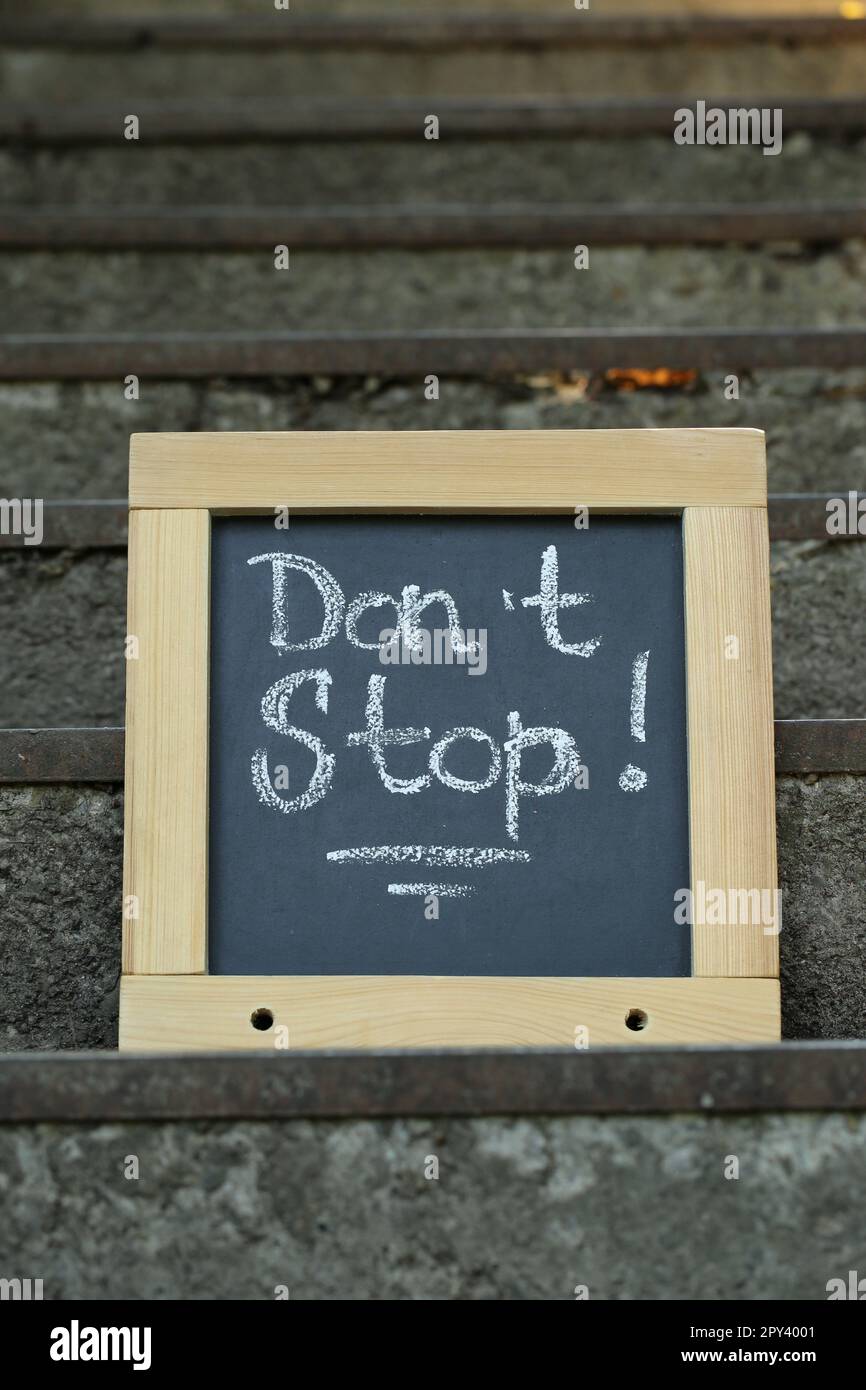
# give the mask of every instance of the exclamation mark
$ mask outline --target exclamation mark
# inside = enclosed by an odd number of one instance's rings
[[[632,679],[630,705],[630,735],[637,741],[646,743],[645,721],[647,669],[650,651],[637,654],[632,666]],[[646,786],[648,778],[646,772],[633,764],[629,763],[619,776],[619,785],[622,790],[632,792],[641,790]]]

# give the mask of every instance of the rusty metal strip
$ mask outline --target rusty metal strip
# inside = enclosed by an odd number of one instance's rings
[[[26,205],[5,208],[0,223],[0,247],[19,249],[119,248],[240,250],[285,243],[293,248],[337,249],[572,245],[576,241],[591,245],[619,244],[752,243],[779,240],[826,243],[866,236],[866,202],[824,204],[616,205],[428,205],[236,208],[200,206],[153,208]]]
[[[0,380],[121,380],[128,371],[155,379],[234,377],[383,375],[401,378],[436,373],[441,375],[487,377],[584,370],[662,367],[693,370],[810,367],[829,369],[862,366],[866,358],[866,328],[727,330],[699,329],[576,329],[353,333],[333,332],[229,333],[0,334]]]
[[[866,719],[806,719],[775,721],[776,771],[782,774],[833,773],[866,773]]]
[[[78,50],[111,50],[191,47],[224,49],[289,47],[308,48],[424,50],[478,47],[533,49],[568,46],[580,48],[632,45],[725,45],[749,42],[810,45],[864,41],[866,24],[834,15],[812,16],[621,15],[613,16],[497,13],[493,8],[479,12],[438,14],[305,16],[289,11],[279,16],[225,15],[80,16],[19,17],[0,19],[0,46]]]
[[[21,784],[95,782],[123,782],[124,728],[93,728],[0,729],[0,784]],[[778,720],[775,724],[776,768],[780,774],[866,773],[866,719]]]
[[[770,538],[775,541],[809,540],[814,539],[833,541],[866,539],[866,495],[850,490],[835,494],[771,494],[768,498],[768,515]],[[839,510],[839,501],[843,503],[845,531],[829,525]]]
[[[142,1057],[111,1054],[14,1054],[0,1058],[0,1120],[10,1123],[328,1118],[337,1117],[532,1115],[699,1112],[706,1114],[766,1111],[858,1111],[866,1108],[866,1042],[815,1043],[751,1047],[620,1048],[577,1051],[571,1049],[353,1053],[286,1053]]]
[[[96,782],[119,783],[123,781],[124,729],[115,727],[92,728],[0,729],[0,784],[30,784]]]
[[[128,535],[128,509],[125,500],[44,502],[43,538],[39,548],[83,550],[96,549],[126,549]],[[768,499],[769,530],[772,541],[819,540],[866,540],[866,495],[852,491],[842,496],[847,520],[859,518],[858,505],[862,504],[862,530],[852,528],[838,535],[827,531],[829,503],[839,501],[826,494],[771,494]],[[0,551],[7,549],[30,550],[21,536],[0,533]]]
[[[17,143],[56,146],[105,143],[116,144],[123,137],[124,119],[132,108],[140,120],[140,143],[258,142],[420,139],[430,112],[439,116],[441,139],[509,139],[640,136],[655,133],[673,135],[674,114],[686,98],[674,95],[668,97],[584,99],[463,100],[434,97],[366,102],[320,101],[295,103],[269,98],[208,102],[179,102],[126,99],[109,104],[71,103],[59,106],[32,101],[0,101],[0,138]],[[851,97],[834,99],[779,99],[786,133],[798,130],[837,135],[866,132],[866,100]],[[761,107],[767,100],[725,95],[706,98],[708,107]]]
[[[128,536],[128,510],[126,501],[76,501],[60,502],[43,500],[43,535],[38,549],[71,549],[80,550],[126,548]],[[0,530],[0,550],[38,548],[29,546],[21,536]]]

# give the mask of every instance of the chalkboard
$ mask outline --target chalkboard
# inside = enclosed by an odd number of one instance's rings
[[[691,972],[689,926],[675,921],[676,893],[690,885],[682,541],[681,518],[670,516],[290,516],[213,518],[211,561],[209,970],[220,975],[688,976]]]

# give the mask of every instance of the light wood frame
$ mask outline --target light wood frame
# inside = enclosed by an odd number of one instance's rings
[[[765,447],[761,431],[726,430],[143,434],[132,436],[130,461],[129,636],[137,641],[128,667],[123,952],[120,1047],[131,1050],[520,1045],[632,1044],[777,1041],[780,1030],[777,932],[760,925],[693,925],[692,977],[674,979],[373,976],[228,977],[207,975],[210,518],[212,513],[301,512],[572,513],[579,504],[600,512],[683,513],[691,873],[693,890],[776,891],[772,683]],[[250,1019],[261,1008],[273,1013],[274,1028],[258,1032]],[[647,1024],[636,1031],[625,1022],[638,1010]]]

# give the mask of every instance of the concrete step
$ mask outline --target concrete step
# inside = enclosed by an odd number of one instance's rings
[[[0,1127],[0,1166],[11,1178],[3,1203],[6,1276],[41,1278],[43,1299],[214,1300],[574,1300],[577,1284],[596,1300],[827,1300],[829,1281],[862,1268],[864,1113],[862,1047],[849,1046],[643,1051],[421,1059],[408,1057],[10,1058],[0,1063],[0,1097],[9,1122]],[[724,1343],[683,1340],[680,1346],[723,1347]],[[817,1356],[832,1346],[820,1329]]]
[[[9,146],[0,150],[0,182],[4,202],[99,204],[166,204],[289,205],[395,203],[610,202],[627,197],[634,202],[794,201],[862,199],[865,140],[796,132],[786,135],[781,154],[767,158],[753,147],[678,147],[664,134],[618,138],[434,141],[361,140],[350,143],[313,142],[152,146],[121,140],[116,146],[52,149]]]
[[[849,1271],[863,1269],[858,1238],[866,1213],[861,1184],[866,1122],[862,1113],[775,1114],[751,1116],[609,1116],[414,1120],[362,1118],[325,1121],[183,1121],[6,1125],[0,1132],[0,1162],[16,1176],[16,1194],[3,1202],[9,1268],[44,1272],[44,1297],[68,1300],[272,1300],[289,1290],[292,1301],[574,1300],[578,1285],[594,1300],[732,1300],[795,1300],[804,1326],[810,1301],[826,1301],[833,1277],[849,1288]],[[52,1180],[51,1221],[45,1222],[45,1184],[61,1154],[64,1180]],[[120,1189],[127,1155],[136,1155],[143,1180]],[[737,1156],[749,1181],[724,1182],[726,1156]],[[129,1233],[132,1204],[158,1257]],[[438,1157],[444,1182],[426,1181],[427,1156]],[[708,1263],[695,1258],[697,1242],[714,1253]]]
[[[741,374],[738,400],[726,400],[724,372],[673,375],[669,387],[646,386],[653,376],[626,372],[621,375],[575,371],[573,379],[551,376],[490,381],[441,377],[439,401],[425,400],[423,380],[395,382],[376,378],[176,381],[141,380],[139,401],[125,400],[122,380],[128,365],[119,362],[117,382],[0,382],[0,434],[2,438],[1,495],[59,500],[126,496],[129,436],[132,432],[201,430],[528,429],[558,428],[753,427],[767,432],[769,491],[790,492],[866,490],[866,371],[764,370]]]
[[[424,97],[435,114],[438,102],[456,97],[607,96],[670,96],[672,119],[681,95],[782,106],[786,97],[866,95],[866,66],[862,42],[798,43],[757,39],[738,44],[689,45],[673,42],[625,47],[552,45],[538,50],[489,46],[409,51],[335,47],[309,50],[273,47],[267,50],[175,49],[150,45],[137,51],[111,52],[20,47],[0,49],[0,96],[6,100],[44,101],[59,105],[92,100],[118,103],[119,122],[142,101],[157,99],[213,100],[232,103],[272,93],[289,103],[328,96],[373,102],[384,98]]]
[[[129,381],[130,392],[138,379],[200,382],[219,378],[254,379],[375,377],[403,381],[423,381],[433,389],[429,374],[467,379],[531,379],[545,374],[572,377],[578,362],[593,372],[621,374],[623,369],[650,373],[644,384],[679,380],[679,373],[730,371],[735,366],[738,375],[766,369],[820,368],[826,371],[860,367],[866,358],[866,324],[811,328],[791,327],[728,328],[606,326],[534,328],[512,327],[363,330],[351,329],[158,331],[0,334],[0,382],[30,382],[49,379],[59,382],[117,381],[117,363],[135,361],[137,376]]]
[[[0,970],[5,984],[0,996],[0,1032],[5,1050],[98,1048],[116,1046],[117,986],[119,975],[122,836],[122,792],[117,786],[0,786],[0,879],[4,886],[4,930],[0,935]],[[866,888],[861,870],[866,817],[863,777],[838,775],[778,778],[777,815],[783,920],[781,936],[783,1031],[787,1038],[853,1038],[866,1036]]]
[[[472,12],[401,6],[374,13],[320,5],[315,12],[296,6],[284,13],[208,12],[167,16],[156,10],[137,18],[98,11],[87,14],[20,15],[0,26],[0,91],[8,98],[46,99],[55,102],[120,98],[126,103],[135,98],[220,95],[222,102],[254,97],[269,91],[295,99],[335,92],[346,98],[413,95],[572,95],[706,93],[765,95],[863,93],[866,80],[859,52],[866,30],[849,15],[798,7],[764,11],[739,5],[672,12],[666,7],[630,11],[608,4],[602,12],[548,11],[537,6],[529,14],[500,6]]]
[[[409,249],[554,248],[580,243],[593,247],[801,243],[811,247],[833,245],[866,237],[866,201],[809,203],[615,204],[376,204],[372,205],[232,207],[192,204],[168,206],[77,207],[66,204],[7,204],[0,225],[0,248],[21,251],[111,250],[260,251],[282,243],[296,251]]]
[[[663,326],[668,327],[825,327],[862,324],[866,310],[866,241],[853,241],[833,250],[805,251],[800,247],[762,248],[604,247],[591,249],[589,269],[576,270],[570,246],[557,251],[498,250],[341,252],[298,251],[287,270],[275,270],[273,253],[115,252],[10,252],[0,257],[0,290],[7,320],[23,332],[159,331],[237,329],[261,332],[284,330],[391,330],[479,328]],[[117,365],[124,374],[137,368],[130,362]]]

